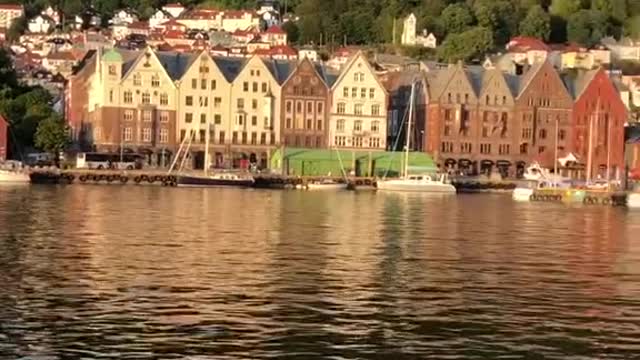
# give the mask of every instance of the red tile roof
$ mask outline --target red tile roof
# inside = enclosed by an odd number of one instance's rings
[[[279,26],[275,25],[270,27],[265,31],[265,33],[272,34],[286,34],[286,32]]]
[[[186,37],[185,36],[184,32],[179,31],[175,30],[169,30],[164,33],[164,38],[178,39],[182,39]]]
[[[163,7],[170,8],[184,8],[184,6],[182,4],[178,3],[169,3],[171,4],[167,4]]]
[[[507,44],[506,48],[511,51],[515,52],[538,51],[550,51],[549,46],[539,39],[532,37],[519,36],[511,39],[511,41]]]
[[[0,10],[19,10],[23,11],[24,9],[23,5],[17,4],[0,4]]]
[[[224,11],[223,16],[223,18],[232,19],[240,19],[248,15],[252,17],[256,17],[257,15],[255,11],[239,10],[227,10],[229,11]]]
[[[57,52],[54,52],[47,55],[46,58],[50,60],[69,61],[76,61],[76,57],[74,55],[71,51],[61,51]]]
[[[280,46],[275,46],[270,49],[272,54],[277,55],[297,56],[298,52],[294,49],[286,45],[278,45]]]
[[[149,25],[148,22],[141,21],[137,21],[128,25],[129,30],[130,29],[147,30],[149,29]]]
[[[184,24],[179,22],[175,19],[171,19],[161,24],[160,25],[160,26],[167,27],[169,26],[174,27],[182,27],[186,28],[188,27]]]

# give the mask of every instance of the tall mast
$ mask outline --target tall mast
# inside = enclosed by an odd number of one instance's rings
[[[555,126],[555,133],[554,154],[554,187],[557,187],[558,175],[558,146],[559,124],[559,118],[556,117]]]
[[[586,178],[587,184],[591,182],[592,171],[593,153],[593,138],[594,126],[593,122],[594,119],[593,114],[590,118],[589,125],[589,136],[587,160],[587,174]],[[600,104],[600,99],[598,98],[597,106],[595,114],[597,120],[599,116]]]
[[[209,152],[210,140],[210,124],[207,120],[205,138],[205,147],[204,168],[204,172],[205,176],[207,175],[210,162],[209,156],[210,156]]]
[[[610,180],[611,182],[610,169],[610,160],[611,138],[611,120],[610,116],[607,116],[607,168],[606,172],[607,184],[608,189],[609,188]]]
[[[411,87],[410,99],[409,104],[409,112],[408,117],[409,115],[406,137],[405,158],[404,171],[404,175],[403,173],[404,179],[408,177],[409,160],[410,142],[412,130],[413,107],[415,88],[415,81],[413,81]]]

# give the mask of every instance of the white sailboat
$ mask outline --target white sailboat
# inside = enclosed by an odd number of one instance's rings
[[[387,191],[419,192],[424,193],[431,193],[452,194],[456,194],[456,189],[449,181],[447,174],[439,174],[435,173],[427,174],[415,174],[409,175],[409,155],[411,140],[415,88],[416,84],[413,82],[411,88],[407,131],[406,132],[405,160],[403,166],[402,177],[395,179],[382,179],[377,181],[377,189]]]
[[[337,148],[335,150],[339,161],[344,182],[340,182],[330,179],[323,180],[317,181],[312,181],[306,184],[305,190],[348,190],[348,180],[342,161],[340,154]]]
[[[30,175],[28,171],[22,167],[22,163],[8,163],[6,164],[0,164],[0,184],[27,184],[31,182]]]

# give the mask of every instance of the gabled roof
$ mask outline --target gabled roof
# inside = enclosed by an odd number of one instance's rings
[[[295,67],[296,63],[292,61],[284,60],[268,59],[262,58],[261,59],[265,65],[269,70],[273,77],[279,85],[282,85],[286,80]]]
[[[249,59],[244,58],[222,57],[213,57],[214,61],[228,82],[233,82],[238,75],[242,70]]]
[[[473,92],[473,95],[477,98],[479,91],[482,86],[483,71],[481,66],[470,70],[465,68],[461,61],[459,63],[450,65],[446,68],[432,71],[428,73],[427,79],[429,87],[429,96],[433,99],[439,99],[451,83],[451,82],[458,73],[462,72],[464,77],[468,82]]]
[[[375,71],[362,51],[359,50],[354,54],[351,57],[347,62],[344,67],[340,74],[334,83],[332,89],[336,87],[340,83],[347,73],[356,62],[358,59],[362,59],[365,65],[376,81],[385,94],[388,95],[388,93],[384,85],[377,76]]]
[[[265,33],[272,34],[286,34],[286,32],[279,26],[275,25],[270,27],[265,31]]]
[[[490,87],[494,79],[497,79],[500,84],[506,88],[513,99],[517,96],[517,88],[512,88],[507,80],[506,76],[507,74],[503,73],[500,69],[495,68],[493,69],[486,70],[482,80],[482,88],[478,95],[483,95],[486,90]]]
[[[511,51],[519,52],[534,51],[545,51],[549,52],[551,50],[548,45],[541,40],[537,38],[524,36],[518,36],[511,39],[507,45],[506,48]]]
[[[329,85],[325,76],[325,72],[323,70],[323,66],[320,64],[315,64],[306,57],[296,63],[289,73],[288,77],[283,81],[281,85],[285,85],[293,76],[303,64],[309,64],[314,70],[316,74],[321,80],[327,89],[330,89],[330,85]]]
[[[549,62],[546,58],[544,62],[534,63],[530,69],[521,77],[520,82],[520,87],[518,93],[519,97],[522,93],[528,86],[535,77],[540,70]]]
[[[596,69],[592,70],[575,72],[569,72],[562,75],[561,77],[565,86],[570,94],[574,100],[577,100],[583,93],[591,82],[592,82],[596,75],[602,69]]]

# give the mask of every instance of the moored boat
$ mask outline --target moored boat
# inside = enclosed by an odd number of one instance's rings
[[[326,181],[315,181],[307,183],[305,189],[308,190],[346,190],[349,184],[328,180]]]
[[[456,194],[456,189],[448,180],[446,174],[440,174],[439,177],[424,174],[422,175],[410,175],[406,177],[398,179],[378,180],[377,185],[378,190],[415,192],[444,193],[452,194]]]
[[[20,183],[25,184],[31,182],[30,175],[29,171],[24,168],[21,162],[8,161],[7,163],[0,164],[0,183],[9,184],[18,184]]]
[[[251,187],[254,183],[254,179],[250,174],[228,173],[223,172],[221,173],[215,173],[204,175],[199,175],[195,174],[191,175],[183,174],[176,175],[177,185],[181,187],[229,187],[227,186],[236,187]]]

